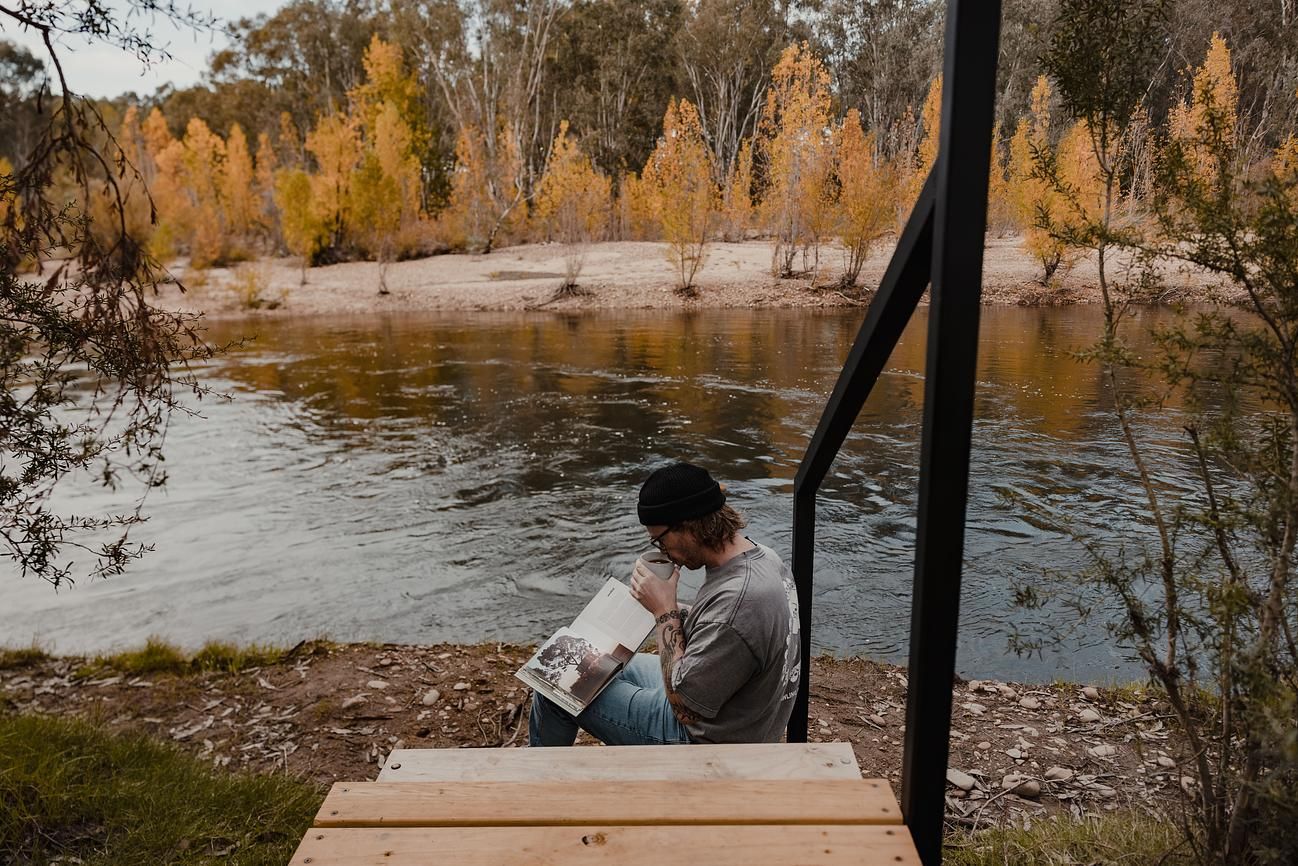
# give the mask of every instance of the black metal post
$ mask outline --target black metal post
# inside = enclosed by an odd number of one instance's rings
[[[901,807],[924,866],[940,865],[965,523],[974,396],[989,166],[1000,17],[1000,0],[949,0],[947,11],[942,108],[934,221],[931,304],[929,318],[910,645],[906,740],[904,750]]]
[[[812,596],[816,494],[833,460],[859,414],[929,282],[932,252],[935,181],[932,172],[921,191],[877,292],[869,308],[797,474],[794,487],[792,566],[799,603],[801,648],[801,677],[798,694],[787,730],[788,742],[806,742],[807,732],[810,672]]]

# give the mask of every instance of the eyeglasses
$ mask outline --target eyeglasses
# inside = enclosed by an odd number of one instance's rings
[[[665,552],[662,543],[662,539],[669,533],[675,529],[673,526],[669,526],[662,532],[650,539],[651,546],[661,552]]]

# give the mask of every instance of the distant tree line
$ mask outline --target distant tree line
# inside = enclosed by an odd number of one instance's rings
[[[305,265],[362,257],[384,262],[447,248],[477,249],[530,240],[664,239],[686,288],[710,238],[771,237],[776,275],[819,274],[822,243],[838,239],[848,251],[842,281],[853,284],[873,240],[903,221],[936,152],[944,3],[931,0],[771,2],[767,0],[520,0],[388,0],[295,0],[275,13],[235,22],[232,46],[215,53],[204,85],[122,97],[105,106],[126,160],[142,166],[162,219],[150,230],[144,194],[136,195],[140,225],[158,256],[185,253],[199,266],[270,252],[300,254]],[[1147,84],[1138,126],[1122,132],[1145,153],[1118,186],[1133,214],[1147,188],[1154,151],[1189,102],[1194,70],[1203,66],[1214,38],[1225,48],[1240,115],[1240,141],[1251,163],[1267,159],[1288,140],[1298,116],[1298,32],[1292,0],[1259,3],[1180,0],[1168,18],[1164,57]],[[1004,9],[990,225],[995,232],[1022,231],[1048,282],[1070,259],[1038,224],[1053,205],[1033,155],[1058,155],[1064,174],[1084,186],[1096,180],[1077,159],[1088,131],[1067,119],[1042,72],[1040,58],[1050,39],[1058,0],[1007,0]],[[39,110],[43,65],[24,51],[0,47],[0,156],[21,167]],[[692,161],[693,210],[663,206],[667,174],[687,170],[664,158]],[[603,191],[603,220],[573,220],[569,188],[586,213]],[[663,145],[671,133],[696,139],[703,152]],[[557,157],[567,169],[562,184],[544,179]]]

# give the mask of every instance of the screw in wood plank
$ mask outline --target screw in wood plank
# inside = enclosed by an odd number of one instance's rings
[[[391,765],[390,769],[395,770],[402,768],[400,763],[396,763]]]

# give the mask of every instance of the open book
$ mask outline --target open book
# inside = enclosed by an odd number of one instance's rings
[[[587,707],[631,658],[654,628],[654,617],[630,595],[628,586],[611,577],[599,592],[568,627],[559,628],[516,673],[516,677],[572,714],[577,715]]]

